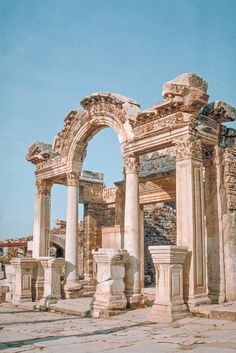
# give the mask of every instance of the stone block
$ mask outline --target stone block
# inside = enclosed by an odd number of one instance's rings
[[[124,282],[125,272],[125,263],[127,260],[128,255],[125,250],[109,249],[100,249],[97,251],[93,251],[93,255],[95,260],[97,264],[97,279],[98,283],[95,294],[92,300],[91,305],[91,313],[94,318],[103,318],[118,314],[126,310],[127,304],[125,293],[124,294],[125,288]]]
[[[37,261],[36,259],[28,258],[14,258],[11,260],[11,264],[14,268],[15,272],[15,284],[13,288],[12,301],[12,303],[16,305],[23,302],[32,301],[32,284],[34,272],[34,270],[37,265]]]
[[[156,296],[154,304],[151,311],[150,318],[151,321],[167,323],[184,317],[188,315],[187,307],[184,303],[183,298],[183,266],[187,252],[187,247],[173,246],[150,246],[149,248],[154,264],[156,272]]]

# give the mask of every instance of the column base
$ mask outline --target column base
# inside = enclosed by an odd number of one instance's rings
[[[183,318],[188,316],[189,312],[187,307],[184,303],[182,304],[176,304],[178,305],[170,304],[168,305],[155,303],[152,307],[149,319],[151,321],[161,323],[169,323]]]
[[[207,304],[211,304],[211,301],[209,297],[205,294],[197,296],[191,297],[189,297],[186,302],[186,303],[191,313],[191,309],[192,309],[197,306]]]
[[[147,307],[149,301],[147,296],[141,293],[137,293],[139,294],[126,294],[127,304],[128,308],[132,309],[141,308]]]
[[[94,280],[92,282],[92,280],[88,282],[87,280],[80,280],[79,282],[83,287],[83,297],[93,297],[96,291],[96,284]]]
[[[66,299],[73,299],[78,298],[83,296],[83,285],[78,282],[67,282],[64,287],[65,295]]]
[[[23,296],[13,294],[12,299],[11,301],[13,305],[17,305],[22,303],[31,302],[32,302],[32,298],[31,296],[29,297],[21,297]]]
[[[38,309],[41,311],[47,311],[50,305],[50,304],[54,304],[61,298],[46,297],[41,299],[36,307]]]
[[[100,293],[102,294],[95,294],[90,305],[91,306],[91,310],[90,312],[93,318],[108,318],[111,316],[117,315],[122,313],[126,311],[127,305],[127,301],[125,296],[124,293],[118,294],[104,293]]]

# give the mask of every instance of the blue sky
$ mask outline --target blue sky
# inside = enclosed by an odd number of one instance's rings
[[[33,141],[38,140],[51,143],[55,134],[63,127],[63,118],[71,109],[78,108],[82,97],[93,92],[102,91],[118,92],[132,97],[140,102],[143,109],[148,107],[161,100],[161,89],[163,83],[184,72],[195,72],[207,80],[209,85],[210,100],[221,99],[236,107],[236,0],[230,0],[66,0],[0,0],[0,117],[1,121],[0,138],[1,177],[0,192],[0,238],[15,237],[32,233],[34,198],[34,167],[24,160],[27,148]],[[85,162],[85,168],[105,172],[107,185],[120,178],[122,162],[116,136],[109,128],[97,134],[89,144],[88,155]],[[52,206],[52,219],[65,218],[66,188],[57,186],[53,189]]]

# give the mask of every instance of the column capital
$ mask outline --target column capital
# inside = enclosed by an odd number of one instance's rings
[[[182,136],[175,140],[176,150],[176,161],[179,161],[187,159],[196,159],[202,161],[202,147],[201,140],[195,136],[191,135],[185,135],[187,136]]]
[[[67,186],[78,186],[79,180],[79,173],[75,172],[69,172],[66,174],[67,180]]]
[[[37,178],[36,183],[37,194],[41,195],[45,195],[46,196],[50,195],[51,191],[51,186],[52,188],[53,183],[52,181],[48,181],[40,179],[38,179]]]
[[[125,173],[139,173],[140,166],[139,157],[138,157],[134,155],[129,155],[124,157],[125,167]]]

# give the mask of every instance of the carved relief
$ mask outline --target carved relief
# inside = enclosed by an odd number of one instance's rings
[[[105,93],[104,94],[100,94],[88,97],[87,97],[80,103],[84,106],[88,113],[88,118],[91,119],[95,116],[99,115],[99,116],[108,114],[111,115],[115,116],[123,123],[125,123],[125,113],[123,109],[123,105],[122,102],[117,99],[115,99],[115,97]]]
[[[175,149],[174,147],[170,147],[172,148],[168,148],[160,150],[151,154],[144,155],[140,157],[140,176],[145,176],[153,174],[167,171],[172,170],[174,170],[176,166]]]
[[[61,158],[62,157],[58,156],[56,157],[55,157],[51,159],[51,158],[45,162],[43,163],[38,164],[36,165],[36,169],[37,171],[42,170],[46,168],[54,167],[59,165],[61,162]]]
[[[202,149],[201,140],[192,135],[190,136],[184,136],[179,138],[175,140],[176,148],[176,160],[178,161],[186,159],[191,158],[202,160]]]
[[[51,191],[51,188],[53,184],[51,181],[47,181],[39,179],[37,180],[36,181],[37,194],[41,195],[45,195],[46,196],[50,195]]]
[[[71,111],[64,120],[64,126],[62,130],[58,133],[54,140],[53,147],[53,148],[56,152],[60,154],[61,157],[67,157],[72,143],[76,135],[78,130],[82,124],[83,120],[86,119],[86,113],[78,110],[79,111]]]
[[[138,157],[134,156],[128,156],[126,157],[125,158],[125,172],[128,173],[139,173],[140,166],[139,159]]]
[[[236,148],[227,148],[225,149],[224,158],[225,165],[224,182],[226,192],[227,204],[227,206],[228,212],[232,212],[236,210]]]
[[[178,113],[171,115],[170,116],[168,112],[168,116],[164,118],[159,119],[155,115],[151,122],[149,117],[144,120],[140,120],[138,117],[136,122],[132,122],[133,127],[134,127],[133,131],[136,138],[140,138],[141,136],[146,135],[153,134],[153,132],[156,132],[167,129],[175,129],[183,126],[190,123],[188,122],[190,121],[185,121],[184,116],[182,113]]]
[[[79,173],[74,172],[71,172],[67,173],[67,185],[70,186],[77,186],[79,182]]]

